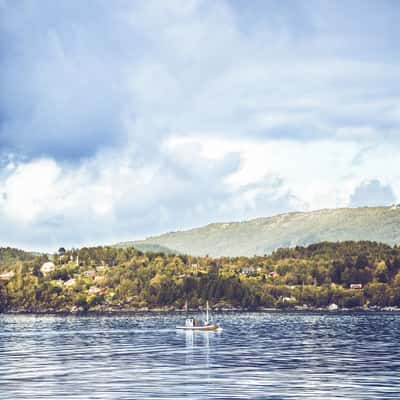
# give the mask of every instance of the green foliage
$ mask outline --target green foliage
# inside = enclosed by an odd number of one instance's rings
[[[41,256],[15,261],[12,265],[4,266],[2,272],[7,274],[0,281],[0,311],[39,311],[52,310],[57,311],[152,308],[163,307],[183,307],[187,300],[192,307],[203,306],[208,299],[213,306],[250,308],[267,307],[291,308],[300,306],[326,307],[333,303],[348,308],[367,306],[381,307],[388,306],[400,306],[400,248],[374,242],[346,242],[339,243],[324,242],[304,247],[300,246],[290,249],[280,249],[268,256],[211,258],[159,253],[144,253],[134,248],[96,247],[59,251],[52,259],[56,265],[52,271],[42,274],[41,267],[49,258]],[[7,249],[6,254],[23,254],[18,251]]]
[[[13,248],[7,247],[5,247],[0,248],[0,266],[5,266],[14,264],[18,261],[24,261],[31,260],[35,258],[35,255],[31,253],[21,250]]]

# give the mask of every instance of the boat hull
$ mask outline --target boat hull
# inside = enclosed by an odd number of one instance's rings
[[[207,325],[205,326],[195,326],[191,327],[183,326],[177,326],[176,329],[184,330],[189,331],[214,331],[220,328],[219,327],[218,325]]]

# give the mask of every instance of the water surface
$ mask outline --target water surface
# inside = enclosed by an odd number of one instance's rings
[[[328,314],[286,313],[240,313],[216,315],[224,329],[220,332],[184,332],[174,330],[182,321],[182,314],[157,314],[98,316],[0,315],[0,399],[222,399],[400,399],[400,314],[388,313]]]

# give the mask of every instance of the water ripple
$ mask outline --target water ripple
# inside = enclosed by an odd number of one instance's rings
[[[0,315],[0,399],[212,399],[400,399],[400,329],[400,315],[389,313],[341,314],[261,313],[241,313],[237,314],[221,314],[217,316],[225,329],[220,332],[181,332],[174,329],[181,321],[182,315],[148,314],[136,315],[96,316]]]

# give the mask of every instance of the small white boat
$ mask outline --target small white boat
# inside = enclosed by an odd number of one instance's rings
[[[220,329],[220,325],[213,323],[212,315],[210,319],[209,305],[207,300],[206,307],[206,319],[203,321],[193,318],[187,318],[184,326],[177,326],[176,329],[195,331],[214,331]]]

